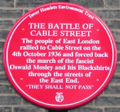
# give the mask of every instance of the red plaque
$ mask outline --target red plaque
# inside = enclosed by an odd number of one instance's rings
[[[40,6],[30,11],[20,18],[17,22],[13,27],[7,37],[4,48],[4,64],[6,73],[10,81],[14,87],[23,97],[27,99],[31,102],[36,104],[47,108],[62,109],[77,107],[87,103],[92,100],[102,92],[112,78],[115,68],[116,64],[117,52],[114,39],[110,31],[104,22],[97,16],[93,13],[87,9],[75,4],[67,3],[52,3]]]

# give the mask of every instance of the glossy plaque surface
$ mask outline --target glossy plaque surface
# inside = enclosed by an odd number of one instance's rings
[[[20,18],[12,28],[7,37],[4,48],[4,56],[3,54],[5,70],[8,77],[10,81],[16,90],[25,98],[34,104],[48,108],[60,109],[73,108],[87,103],[92,100],[102,92],[105,88],[111,79],[113,75],[115,69],[116,63],[116,48],[115,44],[114,39],[110,31],[103,21],[97,16],[93,13],[87,9],[75,4],[67,3],[51,3],[37,7],[30,11]]]

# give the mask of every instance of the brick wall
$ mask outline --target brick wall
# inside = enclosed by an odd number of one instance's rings
[[[120,0],[0,0],[0,112],[46,112],[49,110],[39,107],[38,107],[30,103],[21,97],[13,88],[6,77],[3,65],[2,55],[3,47],[5,40],[6,36],[10,29],[19,17],[29,10],[39,5],[51,2],[51,1],[55,1],[55,2],[59,1],[63,1],[75,3],[85,7],[91,10],[102,18],[107,24],[111,30],[115,38],[117,46],[118,52],[118,61],[116,71],[114,75],[112,80],[105,90],[95,99],[91,102],[83,106],[73,109],[69,110],[69,112],[120,112]]]

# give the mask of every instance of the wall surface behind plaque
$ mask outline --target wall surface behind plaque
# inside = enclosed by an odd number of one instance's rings
[[[116,41],[118,52],[118,60],[117,64],[116,71],[110,83],[104,91],[95,99],[91,102],[83,106],[73,109],[69,110],[69,112],[120,112],[120,0],[61,0],[62,1],[67,1],[78,4],[87,8],[91,10],[102,18],[106,23],[112,32]],[[48,110],[40,107],[38,107],[30,103],[21,97],[13,88],[6,77],[3,65],[3,57],[2,59],[3,46],[7,35],[10,29],[17,20],[26,12],[30,10],[39,5],[40,5],[51,2],[51,0],[0,0],[0,112],[48,112]],[[55,2],[60,1],[60,0],[54,0]]]

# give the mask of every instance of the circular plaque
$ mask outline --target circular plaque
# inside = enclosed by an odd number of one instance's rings
[[[4,56],[3,54],[4,61],[4,65],[6,73],[11,83],[18,92],[25,98],[34,104],[48,108],[61,109],[73,108],[87,103],[92,100],[101,93],[108,84],[112,77],[115,70],[117,56],[117,52],[115,42],[113,37],[110,31],[104,22],[97,16],[93,13],[87,9],[75,4],[69,3],[51,3],[37,7],[30,11],[20,18],[12,28],[7,37],[4,48]]]

